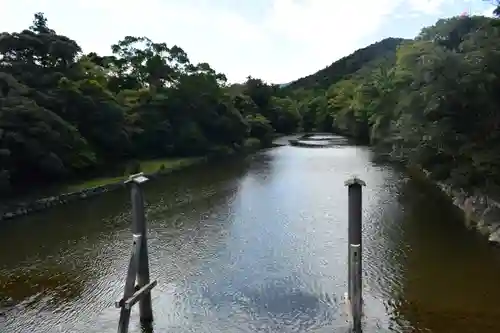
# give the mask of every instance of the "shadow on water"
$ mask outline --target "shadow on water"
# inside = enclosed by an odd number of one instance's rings
[[[7,253],[9,249],[16,249],[0,259],[0,267],[11,264],[16,264],[33,255],[44,258],[60,254],[64,249],[74,246],[76,242],[83,240],[97,240],[103,233],[130,228],[130,205],[129,192],[126,188],[110,192],[82,201],[69,203],[65,205],[3,223],[0,227],[0,251]],[[248,162],[244,160],[236,160],[231,164],[231,168],[225,170],[221,167],[221,163],[214,163],[186,170],[179,178],[179,174],[173,174],[147,184],[145,188],[145,197],[148,208],[148,214],[161,213],[162,207],[166,210],[182,207],[193,203],[197,200],[206,200],[213,196],[224,196],[224,190],[217,186],[222,182],[226,182],[226,187],[231,188],[232,184],[227,179],[237,180],[244,172]],[[212,168],[207,178],[204,173],[200,173],[200,168]],[[152,205],[156,207],[152,212],[148,207]],[[20,240],[24,246],[19,246]]]
[[[274,152],[281,148],[274,148],[276,149],[270,150],[266,153],[263,153],[252,155],[249,159],[252,163],[254,167],[248,171],[248,177],[257,181],[260,185],[264,186],[271,180],[271,176],[275,167],[274,163],[275,159]]]
[[[145,185],[149,241],[151,276],[160,282],[153,292],[154,332],[202,333],[223,332],[344,332],[345,320],[339,313],[339,297],[346,291],[347,193],[343,182],[354,173],[368,183],[363,193],[363,255],[366,332],[459,332],[500,331],[496,318],[500,313],[496,304],[500,289],[500,258],[498,251],[464,227],[448,204],[432,194],[420,183],[407,179],[393,168],[372,161],[372,152],[366,147],[345,145],[337,148],[311,149],[286,146],[263,151],[249,157],[200,166],[159,179]],[[115,332],[118,313],[112,304],[123,292],[123,281],[131,250],[129,191],[125,190],[106,194],[97,198],[60,207],[0,226],[0,304],[2,333],[47,332],[97,333]],[[142,331],[134,311],[129,332]]]
[[[210,285],[203,294],[206,301],[205,307],[215,308],[220,312],[229,314],[235,311],[243,312],[254,329],[262,329],[268,331],[279,331],[286,328],[288,331],[301,332],[320,327],[333,321],[337,314],[335,301],[327,295],[319,295],[313,291],[308,291],[298,278],[286,277],[270,279],[262,284],[255,284],[247,285],[239,283],[230,283],[219,285]]]
[[[0,226],[0,251],[8,251],[8,249],[17,249],[10,252],[8,256],[1,256],[0,268],[5,265],[14,265],[34,255],[40,258],[45,258],[72,246],[79,240],[83,238],[92,238],[102,233],[103,228],[112,230],[116,228],[115,222],[117,217],[124,213],[128,207],[127,192],[119,190],[115,192],[106,193],[98,197],[94,197],[84,201],[71,203],[17,219],[3,222]]]
[[[6,276],[0,276],[0,308],[3,315],[15,315],[14,313],[21,308],[29,307],[33,304],[38,303],[44,303],[44,308],[51,309],[55,309],[68,299],[73,299],[80,296],[84,290],[84,286],[80,278],[73,272],[50,270],[21,270],[12,272]]]
[[[403,209],[403,215],[400,221],[404,246],[403,271],[400,291],[394,296],[393,311],[394,319],[400,324],[404,331],[441,333],[448,332],[493,332],[500,331],[498,299],[500,292],[498,281],[500,277],[500,250],[487,244],[484,238],[464,226],[461,212],[433,186],[418,180],[408,180],[402,187],[399,199]]]
[[[102,322],[106,330],[114,330],[116,325],[116,311],[108,306],[122,293],[124,275],[130,254],[130,211],[129,194],[126,189],[76,203],[72,203],[2,224],[0,236],[0,326],[8,327],[8,332],[17,332],[28,326],[31,332],[49,332],[58,327],[60,331],[88,332],[101,314],[111,313],[110,320]],[[225,208],[237,190],[238,180],[248,167],[248,162],[244,158],[205,165],[161,178],[146,186],[147,215],[150,229],[150,243],[152,274],[164,281],[189,276],[191,268],[206,255],[210,255],[211,245],[221,243],[228,214]],[[164,258],[180,256],[173,267]],[[49,313],[46,321],[39,317]]]

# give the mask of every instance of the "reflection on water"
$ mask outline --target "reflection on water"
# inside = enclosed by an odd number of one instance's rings
[[[156,332],[344,332],[347,327],[339,307],[339,298],[346,291],[347,219],[347,195],[343,183],[353,173],[368,182],[363,194],[364,216],[363,242],[365,317],[365,332],[475,332],[479,329],[500,330],[500,325],[495,322],[497,311],[495,295],[499,295],[500,255],[474,234],[467,231],[448,207],[421,185],[407,179],[392,168],[372,162],[372,154],[367,148],[346,145],[321,149],[282,147],[267,150],[245,159],[235,159],[188,170],[146,184],[147,216],[149,227],[151,276],[160,282],[153,292]],[[131,245],[129,197],[127,191],[119,191],[6,223],[0,228],[0,332],[55,332],[98,333],[115,332],[118,314],[113,301],[121,296]],[[135,308],[132,315],[131,332],[140,332]]]
[[[46,306],[55,308],[55,307],[69,298],[76,298],[81,294],[83,287],[74,272],[58,272],[52,269],[48,275],[46,270],[31,270],[23,272],[12,272],[10,276],[2,276],[0,283],[0,303],[7,307],[10,305],[19,304],[24,307],[42,300],[44,297],[47,302]]]
[[[500,331],[500,324],[497,319],[500,314],[498,299],[500,292],[498,281],[500,277],[500,254],[498,249],[488,245],[482,237],[464,227],[459,212],[450,208],[448,200],[438,195],[432,195],[427,185],[411,182],[405,187],[400,199],[405,210],[402,233],[405,246],[405,256],[402,293],[395,308],[401,319],[418,328],[417,332],[493,332]]]

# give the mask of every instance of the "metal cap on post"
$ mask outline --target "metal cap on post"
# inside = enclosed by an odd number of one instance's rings
[[[124,183],[130,185],[131,189],[132,215],[132,232],[135,234],[146,234],[146,227],[144,207],[144,197],[141,185],[147,182],[149,180],[141,171],[141,173],[130,175],[128,180]]]
[[[148,181],[150,179],[146,177],[143,172],[139,173],[130,175],[128,180],[124,182],[127,183],[125,184],[133,182],[137,184],[142,184]]]

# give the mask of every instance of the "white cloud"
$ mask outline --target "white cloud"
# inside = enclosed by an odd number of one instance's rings
[[[4,0],[0,14],[0,30],[17,31],[29,27],[35,11],[44,12],[49,21],[49,26],[58,32],[76,40],[86,52],[95,51],[102,54],[109,53],[111,45],[127,35],[146,36],[155,41],[163,41],[170,45],[176,44],[185,49],[193,62],[208,62],[216,69],[227,73],[229,77],[235,80],[242,80],[252,71],[240,64],[247,62],[249,47],[263,42],[263,31],[245,19],[238,13],[202,3],[193,4],[193,1],[180,1],[150,0],[142,2],[130,0]]]
[[[348,54],[358,47],[361,40],[379,28],[384,21],[398,6],[399,0],[364,1],[360,0],[304,0],[300,2],[289,0],[274,0],[272,8],[265,24],[266,31],[275,34],[280,38],[298,46],[301,50],[289,55],[295,64],[296,72],[287,74],[286,68],[280,67],[273,69],[272,76],[285,81],[311,73],[339,58]]]
[[[408,0],[408,2],[412,10],[421,13],[430,15],[439,13],[441,9],[444,4],[452,1],[446,0]]]
[[[435,13],[446,0],[270,0],[267,12],[260,17],[251,17],[248,13],[221,7],[217,0],[145,0],[141,2],[128,0],[3,0],[0,16],[0,29],[13,31],[28,27],[34,11],[41,11],[46,14],[53,29],[78,41],[85,51],[108,53],[110,45],[127,35],[147,36],[156,41],[165,41],[169,45],[177,44],[185,50],[193,62],[209,62],[216,70],[226,73],[230,81],[242,81],[249,74],[273,82],[286,82],[311,73],[363,46],[364,40],[371,36],[402,6],[407,6],[415,12]]]
[[[493,11],[496,9],[496,6],[492,6],[488,8],[479,13],[476,14],[478,15],[488,17],[494,17]]]

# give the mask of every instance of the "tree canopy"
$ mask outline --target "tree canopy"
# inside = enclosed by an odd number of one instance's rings
[[[178,156],[225,154],[243,149],[248,138],[268,146],[275,132],[290,133],[298,130],[301,120],[296,104],[288,97],[278,97],[277,87],[251,77],[238,89],[229,86],[224,75],[215,71],[206,63],[193,64],[184,50],[178,46],[150,40],[146,37],[127,36],[110,47],[110,55],[100,55],[93,52],[84,54],[76,41],[49,28],[47,19],[43,13],[35,13],[32,26],[20,32],[0,33],[0,192],[4,193],[21,184],[36,184],[63,180],[133,159]]]
[[[370,142],[379,153],[392,159],[418,165],[431,172],[432,176],[439,180],[447,181],[468,191],[482,189],[499,191],[500,179],[500,88],[500,29],[498,19],[479,16],[462,16],[439,20],[432,26],[424,28],[414,40],[400,42],[393,52],[389,51],[376,54],[353,73],[338,80],[339,75],[328,77],[334,82],[325,88],[324,70],[292,84],[297,101],[301,105],[304,128],[336,131]],[[360,55],[361,50],[330,66],[334,68],[354,55]],[[362,50],[373,49],[380,42]]]
[[[386,57],[393,57],[395,50],[404,40],[400,38],[387,38],[383,40],[356,51],[350,55],[344,57],[334,62],[330,65],[322,69],[315,73],[292,82],[286,86],[287,90],[300,88],[309,89],[326,89],[333,84],[356,72],[362,68],[372,66],[376,66],[380,61]]]
[[[41,13],[36,13],[32,24],[26,31],[0,33],[0,193],[6,193],[20,185],[64,180],[135,159],[175,156],[220,156],[243,150],[250,145],[269,146],[275,133],[293,133],[299,131],[331,131],[358,138],[372,144],[380,154],[391,159],[418,165],[430,171],[434,178],[448,181],[469,191],[479,188],[497,189],[500,184],[500,112],[500,64],[500,26],[497,19],[478,16],[463,16],[443,19],[424,29],[412,40],[389,38],[354,52],[316,73],[283,86],[270,84],[249,76],[244,84],[228,85],[225,76],[204,63],[194,64],[182,48],[143,37],[127,36],[110,47],[110,54],[83,53],[77,42],[49,28],[47,18]]]

